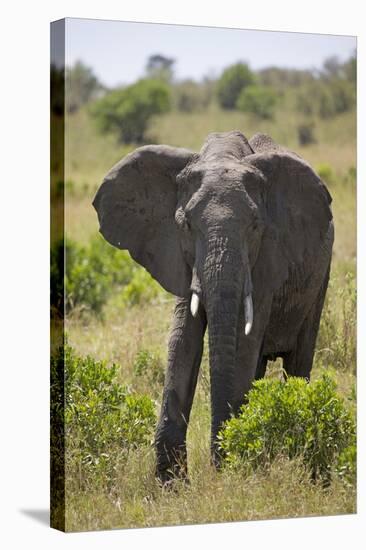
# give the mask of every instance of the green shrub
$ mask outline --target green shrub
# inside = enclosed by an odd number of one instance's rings
[[[110,245],[100,236],[96,235],[87,246],[82,246],[70,239],[60,240],[51,248],[51,305],[61,313],[65,290],[65,304],[66,312],[70,312],[73,308],[77,307],[100,313],[111,292],[128,283],[137,267],[126,251],[122,251]]]
[[[135,270],[131,279],[123,289],[121,294],[122,302],[126,305],[136,305],[142,303],[146,303],[150,302],[156,298],[161,294],[162,290],[160,286],[143,267]]]
[[[133,368],[135,376],[141,376],[145,377],[153,383],[157,383],[162,384],[164,381],[164,367],[160,355],[156,352],[149,350],[143,349],[138,352],[134,360]]]
[[[302,378],[288,378],[287,383],[274,379],[265,379],[255,382],[248,395],[248,403],[242,407],[239,416],[228,421],[220,434],[220,445],[223,452],[225,462],[231,467],[246,466],[255,467],[267,465],[280,455],[292,458],[302,456],[305,463],[310,469],[314,478],[319,477],[329,481],[331,471],[336,468],[337,461],[343,452],[343,462],[347,456],[346,449],[355,442],[355,419],[336,390],[335,382],[326,374],[320,379],[309,384]]]
[[[243,112],[250,112],[264,119],[272,119],[277,98],[276,94],[269,88],[256,85],[251,85],[242,89],[236,103],[236,107]]]
[[[328,164],[325,163],[323,164],[318,165],[316,170],[319,176],[326,184],[330,184],[334,183],[334,176],[333,172],[331,168]]]
[[[91,107],[90,111],[95,120],[101,132],[116,132],[119,138],[122,143],[139,143],[144,141],[144,135],[148,124],[152,116],[163,113],[169,110],[170,106],[170,89],[168,85],[162,81],[149,79],[143,79],[132,85],[125,88],[114,90],[94,103]]]
[[[241,91],[246,87],[254,83],[254,75],[246,64],[242,63],[238,63],[225,69],[217,83],[216,90],[217,95],[220,106],[225,109],[234,109]]]
[[[93,73],[92,69],[83,64],[81,61],[77,61],[72,67],[66,67],[65,76],[66,108],[69,113],[73,113],[77,111],[85,104],[102,92],[104,88]]]
[[[357,451],[355,443],[352,443],[342,451],[339,456],[336,466],[336,471],[338,476],[349,484],[354,485],[356,481],[357,467]],[[354,441],[356,438],[354,436]]]
[[[101,315],[103,306],[112,294],[116,294],[116,300],[120,302],[123,307],[151,301],[161,294],[162,290],[160,286],[149,274],[146,270],[133,261],[127,251],[120,250],[107,243],[98,233],[88,245],[82,246],[70,239],[60,240],[53,247],[51,251],[51,304],[62,316],[63,294],[65,290],[65,307],[67,314],[77,307],[81,312],[90,311]],[[65,278],[64,275],[64,261],[65,263]]]
[[[321,118],[326,119],[338,114],[349,111],[353,109],[356,101],[354,84],[344,79],[338,78],[324,81],[322,80],[314,80],[303,86],[297,95],[296,102],[296,107],[298,111],[308,116],[318,116]]]
[[[118,384],[117,375],[120,369],[118,365],[107,366],[104,362],[97,361],[90,357],[78,357],[69,345],[60,347],[51,359],[51,371],[60,371],[60,364],[64,372],[64,421],[66,441],[66,466],[69,476],[83,485],[87,480],[95,482],[99,479],[109,482],[113,481],[117,467],[124,464],[130,451],[150,444],[156,420],[155,407],[150,397],[133,393],[127,388]],[[63,408],[59,398],[51,401],[51,414],[57,414]],[[59,377],[51,376],[54,384],[51,390],[54,397],[61,394],[55,386],[60,381]]]
[[[66,310],[69,311],[75,307],[90,309],[96,313],[100,313],[103,306],[112,292],[116,292],[118,288],[128,283],[137,268],[126,251],[121,251],[110,245],[98,235],[86,246],[81,246],[70,240],[66,240],[65,249],[66,273],[65,281],[66,297]]]
[[[177,109],[182,112],[194,112],[206,109],[211,99],[210,89],[204,83],[200,84],[192,80],[187,80],[174,85],[174,102]]]

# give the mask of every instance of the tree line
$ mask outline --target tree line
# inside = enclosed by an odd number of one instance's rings
[[[206,77],[198,82],[191,79],[177,80],[174,74],[175,60],[159,54],[155,54],[148,57],[143,77],[133,84],[109,89],[100,82],[90,67],[79,61],[65,71],[66,109],[71,115],[87,104],[89,112],[96,122],[101,132],[115,132],[122,143],[143,143],[147,127],[152,116],[165,113],[172,109],[187,113],[206,110],[215,102],[222,110],[237,110],[264,119],[272,119],[280,105],[287,101],[290,92],[294,99],[292,108],[309,120],[315,117],[326,119],[355,108],[356,100],[356,55],[352,55],[346,62],[340,62],[336,56],[326,59],[320,70],[305,70],[270,67],[254,72],[247,63],[239,62],[225,68],[217,79]],[[51,69],[51,84],[59,79],[56,68]],[[312,140],[304,132],[304,143]],[[310,123],[304,125],[309,129]]]

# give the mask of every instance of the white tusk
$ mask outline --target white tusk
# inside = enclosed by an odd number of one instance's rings
[[[197,294],[193,292],[192,294],[190,306],[190,310],[193,317],[196,317],[198,311],[199,305],[199,298]]]
[[[252,328],[253,322],[253,307],[252,296],[250,293],[249,295],[245,297],[244,305],[245,319],[245,334],[246,336],[250,334]]]

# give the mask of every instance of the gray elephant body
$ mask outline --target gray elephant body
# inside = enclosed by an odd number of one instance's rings
[[[238,410],[254,379],[264,376],[267,360],[282,357],[287,374],[309,378],[323,303],[328,283],[334,233],[329,193],[319,178],[304,160],[274,143],[268,136],[257,134],[249,141],[238,131],[219,134],[210,134],[199,154],[166,146],[142,146],[117,164],[107,175],[94,200],[100,223],[100,231],[111,244],[130,251],[131,256],[142,265],[169,291],[178,296],[169,346],[168,363],[160,418],[156,434],[157,474],[163,482],[186,471],[186,432],[202,354],[204,334],[207,326],[209,335],[212,418],[211,436],[213,460],[218,464],[217,435],[222,423]]]

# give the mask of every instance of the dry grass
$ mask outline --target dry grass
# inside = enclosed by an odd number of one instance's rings
[[[265,519],[302,517],[356,513],[355,489],[336,481],[327,489],[310,481],[307,473],[299,462],[278,459],[268,471],[262,471],[245,478],[238,473],[228,472],[216,473],[208,463],[193,477],[189,486],[177,483],[175,490],[169,492],[158,487],[151,473],[153,469],[153,457],[150,453],[144,456],[133,456],[119,481],[119,486],[107,494],[99,491],[87,494],[71,494],[67,499],[67,531],[74,531],[119,528],[144,527],[239,521]]]

